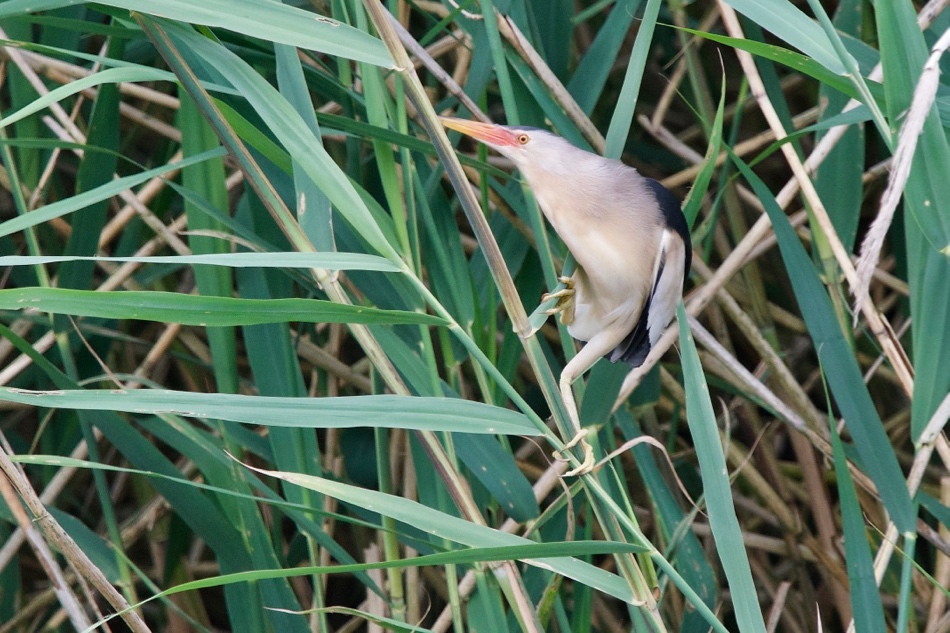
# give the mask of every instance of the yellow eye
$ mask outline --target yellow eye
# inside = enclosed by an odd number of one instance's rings
[[[528,135],[524,133],[523,133],[518,136],[517,140],[518,140],[519,144],[524,145],[528,143],[530,139]]]

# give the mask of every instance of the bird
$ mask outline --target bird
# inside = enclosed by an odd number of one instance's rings
[[[578,264],[572,276],[558,279],[566,286],[541,298],[558,300],[551,313],[558,313],[570,336],[586,344],[563,368],[559,382],[561,395],[577,435],[565,445],[563,451],[580,443],[584,450],[583,464],[564,476],[589,472],[593,464],[592,450],[583,437],[572,385],[603,356],[613,362],[624,361],[634,368],[641,366],[673,318],[691,267],[692,250],[688,224],[676,196],[656,180],[641,175],[635,168],[580,148],[554,133],[534,127],[498,125],[450,117],[440,117],[442,124],[484,144],[511,160],[529,186],[544,215]]]

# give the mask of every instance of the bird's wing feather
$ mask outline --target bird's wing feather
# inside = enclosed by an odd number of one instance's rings
[[[657,279],[652,295],[649,323],[649,337],[651,346],[657,342],[674,317],[677,305],[683,293],[684,280],[686,276],[690,253],[679,234],[679,232],[664,232],[664,251],[666,259],[666,266]]]
[[[640,366],[646,359],[651,349],[672,319],[679,299],[682,293],[686,257],[685,246],[677,231],[668,229],[663,231],[660,248],[658,252],[653,271],[654,284],[644,305],[637,323],[628,335],[611,353],[608,358],[613,362],[622,360],[634,368]]]
[[[691,265],[692,249],[689,227],[678,200],[669,190],[653,178],[645,178],[644,181],[653,193],[664,219],[666,226],[677,234],[685,245],[684,254],[684,264],[683,271],[684,283],[689,273]]]

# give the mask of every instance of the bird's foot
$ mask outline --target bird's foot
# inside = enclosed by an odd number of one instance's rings
[[[559,451],[554,451],[554,457],[561,461],[567,461],[563,454],[575,446],[580,445],[583,452],[583,460],[580,466],[564,473],[563,477],[569,477],[581,475],[591,472],[595,464],[595,460],[592,446],[585,439],[588,433],[588,429],[582,429]]]
[[[546,314],[560,314],[560,320],[565,325],[571,325],[574,321],[575,299],[576,292],[574,286],[574,281],[572,277],[558,277],[558,281],[564,284],[566,288],[550,293],[545,293],[542,297],[542,303],[552,299],[557,299],[556,305],[551,309],[545,311]]]

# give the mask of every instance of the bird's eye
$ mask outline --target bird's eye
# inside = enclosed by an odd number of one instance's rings
[[[528,135],[524,133],[518,135],[517,139],[519,143],[519,144],[523,145],[527,144],[529,140],[530,140]]]

